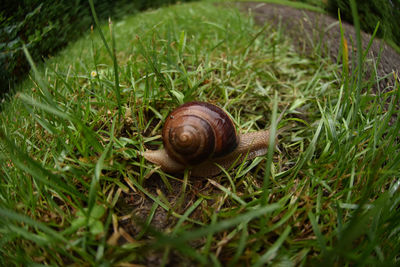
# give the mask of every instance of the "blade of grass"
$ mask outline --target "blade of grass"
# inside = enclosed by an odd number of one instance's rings
[[[316,236],[323,255],[326,254],[327,250],[326,243],[325,239],[321,232],[319,227],[318,226],[316,219],[313,213],[311,212],[312,211],[308,212],[308,217],[311,223],[311,225]]]
[[[170,208],[158,198],[155,197],[151,194],[142,186],[132,177],[128,173],[128,177],[124,178],[126,179],[124,180],[128,182],[128,185],[133,186],[133,185],[142,192],[155,202],[161,207],[166,210],[166,211],[171,212]],[[188,222],[189,221],[198,225],[204,225],[204,224],[198,221],[188,218]],[[179,214],[173,211],[172,210],[172,215],[173,215],[179,218],[183,216]]]
[[[26,57],[34,73],[36,81],[38,82],[40,89],[44,92],[44,96],[47,102],[53,106],[55,106],[55,104],[49,91],[48,90],[47,84],[44,82],[36,66],[28,50],[24,44],[23,46],[23,50]]]
[[[262,255],[259,259],[253,266],[258,267],[258,266],[262,266],[265,264],[270,262],[276,257],[277,253],[277,252],[290,233],[291,231],[291,227],[289,226],[287,226],[284,231],[279,237],[275,243],[269,248],[267,252]]]
[[[261,204],[266,206],[268,198],[269,194],[269,181],[270,177],[272,160],[274,152],[277,127],[277,119],[278,99],[278,95],[276,90],[275,92],[272,112],[271,121],[269,140],[269,146],[267,154],[267,158],[265,167],[263,185],[263,190],[261,198]]]
[[[62,111],[54,107],[47,104],[42,103],[22,93],[19,96],[24,102],[30,105],[34,106],[43,110],[58,117],[63,119],[63,120],[72,122],[76,124],[79,129],[83,132],[85,137],[87,138],[89,142],[95,149],[98,152],[102,151],[102,147],[98,140],[95,137],[95,133],[85,125],[82,122],[82,121],[77,118],[76,118],[69,113],[65,111]]]
[[[363,55],[361,35],[360,24],[357,7],[355,0],[350,0],[350,5],[353,18],[353,22],[355,29],[356,34],[357,52],[357,76],[356,89],[355,87],[356,93],[355,103],[354,114],[355,114],[352,118],[353,125],[356,121],[358,112],[359,112],[359,108],[360,102],[362,77],[363,63]]]
[[[208,180],[211,184],[219,189],[234,200],[238,202],[240,205],[245,206],[246,206],[246,202],[241,199],[238,195],[227,188],[226,188],[220,184],[214,181],[215,180],[208,179]]]
[[[117,59],[116,55],[116,51],[115,38],[113,29],[112,25],[113,25],[111,20],[109,17],[109,26],[111,38],[112,52],[112,56],[114,71],[115,86],[114,88],[117,100],[119,118],[121,118],[122,114],[122,109],[121,96],[119,82],[119,72]],[[92,1],[94,0],[89,0]]]
[[[68,240],[63,236],[58,233],[58,232],[54,230],[42,223],[34,220],[28,217],[6,209],[0,207],[0,216],[3,218],[20,223],[24,223],[30,226],[38,229],[42,231],[52,237],[55,241],[60,242],[67,244]],[[52,240],[47,240],[50,241]]]
[[[63,181],[62,177],[59,176],[52,173],[36,161],[32,159],[29,155],[19,149],[12,141],[7,138],[0,128],[0,140],[4,141],[6,148],[10,154],[13,162],[17,166],[22,170],[31,175],[36,179],[42,183],[47,185],[51,188],[54,188],[60,195],[64,200],[74,206],[77,205],[72,202],[63,194],[61,192],[67,193],[70,196],[75,200],[77,199],[81,199],[85,196],[81,193],[72,186]]]
[[[123,116],[122,115],[122,108],[120,92],[119,83],[119,74],[115,48],[115,42],[114,33],[113,33],[111,20],[109,20],[110,34],[111,35],[112,51],[110,48],[101,29],[100,25],[95,9],[94,5],[93,0],[89,0],[89,3],[92,14],[94,20],[100,36],[102,41],[105,46],[107,51],[113,62],[114,72],[115,81],[114,82],[114,90],[116,95],[118,107],[119,117]]]
[[[206,226],[197,230],[192,231],[188,231],[179,235],[175,237],[167,236],[160,237],[157,241],[157,246],[165,245],[170,244],[168,245],[179,246],[188,241],[197,239],[201,237],[205,236],[209,234],[214,234],[221,231],[235,226],[239,224],[244,222],[248,222],[256,218],[272,212],[280,208],[280,204],[275,203],[269,205],[263,206],[237,216],[233,218],[227,219],[223,221],[218,222],[214,225]]]
[[[111,128],[110,133],[110,141],[106,147],[103,153],[102,153],[95,166],[94,174],[90,185],[88,200],[88,216],[85,218],[89,219],[92,210],[96,202],[96,198],[99,191],[99,187],[101,175],[101,172],[104,167],[104,161],[110,152],[111,149],[113,144],[115,127],[116,122],[116,118],[114,118]]]
[[[246,246],[246,243],[248,239],[249,235],[248,231],[248,227],[247,223],[243,223],[242,232],[242,233],[240,237],[239,243],[237,247],[236,251],[232,259],[229,263],[228,266],[236,266],[236,264],[240,257],[241,256],[243,255],[243,252]]]

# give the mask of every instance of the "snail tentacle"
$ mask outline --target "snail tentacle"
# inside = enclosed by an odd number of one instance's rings
[[[178,162],[169,156],[165,149],[160,149],[158,150],[147,150],[142,153],[141,154],[145,159],[161,167],[162,170],[167,172],[176,173],[181,172],[185,169],[184,165]]]

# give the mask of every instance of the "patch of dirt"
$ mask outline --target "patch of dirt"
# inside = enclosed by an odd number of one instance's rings
[[[334,62],[341,63],[341,58],[338,57],[341,46],[340,26],[338,20],[329,16],[329,15],[305,10],[301,10],[282,5],[256,2],[237,2],[235,4],[241,11],[252,14],[257,24],[262,25],[269,23],[272,25],[281,25],[292,40],[297,52],[308,54],[312,53],[318,44],[322,44],[321,51],[324,55],[329,55]],[[389,46],[382,40],[375,38],[372,44],[366,59],[368,61],[376,62],[382,46],[380,62],[377,66],[377,74],[379,78],[391,73],[396,72],[399,78],[400,66],[400,56],[393,48]],[[354,26],[343,21],[344,36],[347,41],[349,50],[349,65],[353,51],[357,51],[356,44],[356,32]],[[361,31],[361,36],[363,49],[366,49],[371,38],[371,35]],[[379,84],[380,88],[393,85],[394,81],[393,75],[392,75]],[[368,70],[367,74],[372,73]]]
[[[118,217],[118,231],[114,231],[114,239],[113,244],[123,245],[128,242],[136,242],[135,238],[141,236],[140,242],[144,242],[151,241],[158,232],[168,232],[173,230],[178,218],[159,205],[155,210],[149,226],[145,230],[146,221],[152,212],[154,200],[138,189],[133,190],[134,187],[127,178],[124,183],[129,187],[129,192],[123,192],[116,205]],[[210,198],[205,205],[211,209],[215,198],[220,192],[205,179],[191,178],[189,179],[185,189],[183,176],[178,179],[168,179],[171,188],[166,186],[162,179],[157,173],[153,173],[149,178],[144,181],[143,188],[155,198],[158,198],[160,202],[169,203],[169,209],[177,213],[182,214],[195,203],[198,197],[199,193]],[[164,251],[162,250],[154,250],[151,246],[146,248],[142,254],[142,258],[139,262],[145,264],[145,266],[160,266]],[[173,250],[168,260],[167,266],[193,266],[192,262],[182,262],[188,259],[181,259],[178,252]],[[202,209],[201,205],[188,216],[191,219],[203,222],[204,221]],[[195,247],[200,246],[202,242],[198,244],[191,244]],[[143,236],[143,230],[147,231]]]

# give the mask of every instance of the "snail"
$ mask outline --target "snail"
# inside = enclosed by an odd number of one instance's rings
[[[160,166],[163,171],[170,173],[177,173],[182,172],[187,168],[191,169],[191,175],[197,177],[208,177],[217,175],[222,171],[220,167],[227,168],[231,167],[235,163],[239,163],[246,159],[249,160],[266,154],[269,146],[269,130],[264,130],[242,134],[237,133],[233,122],[229,116],[222,109],[215,105],[209,103],[196,101],[186,103],[172,111],[167,117],[162,131],[162,135],[164,148],[157,150],[148,150],[142,153],[145,159],[155,164]]]

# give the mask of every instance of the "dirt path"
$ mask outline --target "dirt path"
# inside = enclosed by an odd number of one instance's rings
[[[299,53],[312,53],[320,41],[323,54],[330,56],[334,62],[337,62],[337,58],[340,47],[340,30],[339,21],[335,18],[333,18],[328,15],[305,10],[301,10],[286,6],[266,3],[254,2],[237,2],[236,4],[242,11],[247,13],[250,11],[254,18],[257,24],[263,25],[267,22],[273,25],[277,25],[281,24],[294,42],[295,47]],[[371,47],[367,57],[367,61],[376,61],[380,51],[381,45],[383,48],[380,63],[377,67],[377,75],[381,77],[393,72],[400,73],[400,55],[392,48],[379,39],[375,39]],[[349,56],[351,56],[351,51],[356,51],[356,36],[354,27],[347,23],[343,23],[344,33],[349,46]],[[363,49],[365,49],[370,41],[371,35],[363,32],[361,34]],[[392,77],[379,84],[381,86],[393,84],[393,74]]]

